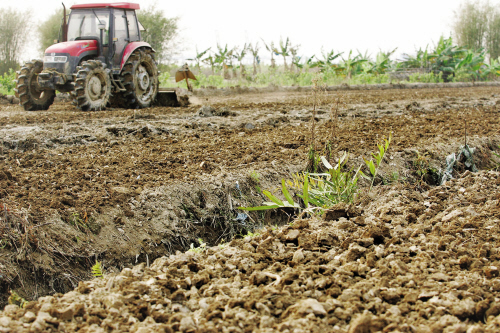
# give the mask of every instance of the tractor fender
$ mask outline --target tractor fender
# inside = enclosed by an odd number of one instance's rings
[[[137,49],[143,47],[148,48],[152,50],[152,52],[156,52],[155,51],[151,46],[149,43],[143,42],[130,42],[125,48],[123,52],[122,60],[120,66],[120,70],[122,70],[125,64],[132,53]]]

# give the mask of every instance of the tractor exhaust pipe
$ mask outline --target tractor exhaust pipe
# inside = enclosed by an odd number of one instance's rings
[[[62,34],[62,42],[66,42],[67,41],[67,37],[68,29],[66,18],[66,8],[64,4],[65,3],[62,3],[63,7],[63,17]]]

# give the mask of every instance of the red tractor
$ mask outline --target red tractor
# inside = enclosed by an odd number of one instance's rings
[[[47,110],[54,100],[56,90],[62,92],[71,92],[75,106],[84,111],[105,109],[108,105],[132,108],[143,108],[151,106],[155,101],[159,92],[158,71],[154,56],[155,52],[149,44],[141,40],[141,26],[134,12],[140,8],[136,3],[120,2],[122,3],[100,3],[73,5],[66,24],[66,10],[64,10],[61,41],[46,49],[44,60],[36,60],[26,63],[17,74],[16,95],[20,100],[20,104],[28,111]],[[161,105],[175,105],[178,100],[174,90],[161,92]]]

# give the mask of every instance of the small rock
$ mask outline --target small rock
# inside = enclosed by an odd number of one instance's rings
[[[457,209],[458,210],[455,210],[446,215],[442,218],[442,222],[446,222],[454,218],[455,217],[462,215],[463,213],[462,211]]]
[[[484,267],[483,270],[487,278],[491,279],[499,276],[499,271],[498,267],[494,266],[486,266],[488,267]]]
[[[434,273],[429,277],[437,281],[447,281],[449,280],[449,276],[443,273]]]
[[[255,125],[251,123],[248,123],[244,125],[244,129],[250,130],[255,128]]]
[[[428,300],[433,297],[438,295],[439,293],[435,291],[424,291],[419,294],[418,299],[425,301]]]
[[[293,241],[297,239],[300,234],[300,230],[294,229],[291,230],[290,229],[286,236],[286,240],[289,241]]]
[[[293,256],[293,261],[299,263],[303,260],[304,260],[304,255],[302,249],[300,249],[296,251],[295,252]]]
[[[179,328],[181,332],[195,332],[196,330],[196,326],[194,321],[190,316],[186,316],[182,318],[180,322],[180,328]]]
[[[199,110],[197,114],[198,116],[207,117],[212,117],[214,114],[215,110],[212,106],[204,105]]]
[[[299,302],[295,305],[291,306],[289,309],[291,308],[295,308],[297,313],[302,315],[306,315],[310,313],[312,313],[316,315],[326,315],[327,313],[324,308],[322,304],[320,303],[315,299],[307,299]]]

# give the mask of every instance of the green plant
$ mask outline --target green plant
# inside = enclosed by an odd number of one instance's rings
[[[422,156],[417,150],[416,153],[416,157],[413,161],[413,166],[418,177],[419,175],[420,179],[420,183],[422,183],[425,176],[427,175],[429,167],[429,158],[427,153],[422,154]]]
[[[8,304],[12,304],[17,305],[22,308],[24,308],[28,303],[28,301],[16,293],[15,291],[11,290],[10,291],[10,295],[8,298]]]
[[[256,233],[249,231],[248,231],[246,235],[243,236],[243,238],[249,237],[252,238],[259,236],[261,234],[258,232],[254,232]]]
[[[254,182],[259,183],[260,183],[260,178],[261,176],[257,171],[253,170],[250,173],[250,177]]]
[[[255,187],[255,188],[259,193],[262,192],[260,186],[259,187],[260,182],[260,178],[261,176],[257,171],[253,170],[250,174],[250,179],[256,184]]]
[[[286,201],[282,201],[275,196],[269,191],[265,190],[262,193],[272,202],[264,202],[264,206],[250,207],[239,207],[238,209],[250,211],[264,210],[278,208],[296,208],[300,209],[301,208],[299,204],[294,202],[287,188],[286,184],[285,179],[282,179],[282,185],[281,190],[283,195],[286,199]]]
[[[496,160],[491,159],[491,163],[492,162],[494,166],[493,169],[496,170],[500,170],[500,159],[500,154],[493,151],[494,152],[492,152],[494,156],[496,156],[499,160],[499,161],[494,161]],[[500,145],[498,147],[500,150]]]
[[[15,71],[11,68],[10,67],[9,71],[0,76],[0,93],[4,94],[9,95],[14,93],[15,83]]]
[[[96,260],[95,264],[91,267],[91,271],[92,275],[96,278],[102,278],[103,276],[103,268],[101,262],[100,262]]]
[[[239,207],[238,209],[250,211],[256,211],[280,208],[293,208],[305,212],[313,212],[315,206],[320,212],[341,202],[347,203],[351,203],[355,200],[358,188],[357,184],[360,176],[372,180],[370,188],[371,189],[379,168],[388,149],[392,138],[392,132],[387,139],[383,138],[383,143],[378,144],[379,153],[372,155],[375,160],[365,160],[366,165],[369,167],[372,178],[363,174],[360,165],[357,169],[353,168],[346,170],[346,164],[348,160],[348,154],[344,153],[333,167],[323,155],[319,159],[328,171],[324,173],[304,173],[292,175],[292,179],[287,184],[298,191],[297,196],[301,198],[303,202],[303,207],[294,201],[288,190],[286,181],[282,178],[281,192],[287,201],[282,201],[268,191],[263,191],[263,194],[271,200],[271,202],[264,202],[264,206],[250,207]]]
[[[205,251],[206,249],[207,244],[200,238],[198,239],[199,245],[198,247],[194,247],[194,245],[192,242],[190,245],[190,249],[187,251],[190,252],[201,253]]]
[[[325,173],[316,173],[304,174],[296,180],[296,184],[303,187],[303,194],[297,195],[303,199],[306,206],[310,203],[317,207],[324,208],[330,207],[341,202],[349,203],[354,201],[357,190],[357,184],[360,173],[360,167],[354,171],[354,168],[344,171],[348,158],[348,154],[344,153],[335,166],[331,165],[323,155],[321,158],[322,163],[329,170]]]
[[[389,147],[392,137],[392,133],[390,133],[388,139],[384,138],[381,143],[377,143],[378,148],[379,150],[376,154],[372,153],[373,159],[368,160],[364,158],[365,163],[368,167],[371,175],[371,178],[360,171],[360,175],[366,179],[371,180],[371,184],[369,190],[369,192],[372,188],[375,180],[378,173],[379,168],[382,162]]]
[[[88,229],[88,226],[85,224],[83,219],[81,218],[79,213],[77,212],[72,212],[70,216],[68,221],[71,225],[75,226],[78,230],[82,231],[80,228],[84,229],[82,230]]]

